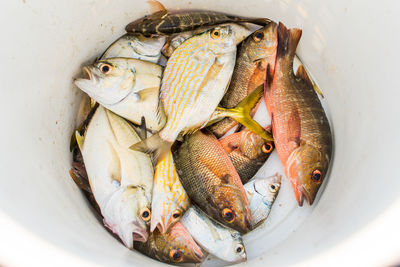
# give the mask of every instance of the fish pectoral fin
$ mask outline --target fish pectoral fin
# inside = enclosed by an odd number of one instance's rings
[[[307,71],[303,65],[300,65],[297,70],[296,72],[296,76],[300,78],[313,87],[314,91],[318,94],[323,98],[325,97],[320,89],[313,80],[309,76]]]
[[[70,175],[73,180],[80,189],[85,191],[89,193],[92,193],[92,191],[88,182],[88,181],[83,179],[80,175],[75,173],[74,170],[75,169],[70,169],[69,172]]]
[[[154,0],[148,0],[146,1],[149,6],[150,11],[152,14],[159,13],[160,15],[161,16],[167,14],[168,12],[164,5],[158,1]]]
[[[149,154],[153,154],[152,155],[151,159],[154,166],[167,155],[172,145],[172,143],[162,139],[159,134],[160,133],[157,133],[146,139],[140,142],[134,144],[129,147],[130,149]]]
[[[254,107],[259,101],[262,95],[263,91],[263,85],[260,85],[250,94],[238,104],[235,108],[231,109],[225,109],[218,106],[216,111],[220,114],[216,114],[215,118],[218,118],[217,115],[220,116],[230,117],[240,123],[248,129],[253,132],[257,134],[264,139],[268,141],[273,141],[272,135],[259,125],[256,121],[252,119],[250,115],[251,111]]]
[[[147,137],[147,132],[146,121],[144,116],[142,116],[141,119],[141,123],[139,127],[138,128],[138,134],[141,140],[145,140]]]
[[[160,94],[159,93],[159,87],[153,87],[149,88],[143,89],[134,93],[135,94],[138,96],[138,101],[145,101],[146,99],[147,98],[156,95]]]

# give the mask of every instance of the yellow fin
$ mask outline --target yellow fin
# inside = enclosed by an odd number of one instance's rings
[[[80,134],[78,130],[76,130],[75,133],[75,138],[78,146],[81,151],[82,151],[82,149],[84,141],[84,136]]]
[[[235,108],[231,109],[227,109],[218,107],[212,116],[210,120],[215,122],[225,117],[229,117],[235,120],[240,123],[248,129],[268,141],[273,141],[272,135],[259,125],[256,121],[252,119],[250,115],[251,111],[261,98],[264,89],[264,85],[260,85],[250,94],[238,104]]]

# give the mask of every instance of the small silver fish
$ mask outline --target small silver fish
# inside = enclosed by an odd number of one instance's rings
[[[193,206],[189,208],[181,219],[181,222],[191,235],[196,242],[207,252],[227,262],[234,263],[242,262],[246,260],[246,254],[242,238],[239,232],[223,225],[211,219],[202,211],[197,207],[193,205]]]
[[[138,59],[154,63],[156,63],[159,61],[161,54],[161,50],[165,43],[167,38],[164,36],[156,36],[146,37],[140,34],[125,34],[110,45],[100,58],[101,60],[110,58],[121,57]]]
[[[104,224],[113,232],[118,235],[128,249],[133,247],[133,241],[145,242],[148,237],[148,227],[151,217],[151,205],[154,170],[149,155],[128,149],[129,144],[140,140],[138,135],[128,122],[99,105],[88,127],[84,139],[79,142],[89,181],[91,190],[104,218]]]
[[[75,84],[83,91],[87,93],[90,97],[101,104],[101,105],[122,117],[134,123],[139,125],[143,116],[145,119],[148,130],[153,131],[158,131],[164,126],[166,119],[164,113],[159,106],[159,94],[162,71],[162,67],[156,64],[135,59],[123,58],[110,58],[112,59],[101,60],[83,68],[88,77],[87,79],[79,79],[75,80]]]
[[[281,184],[281,176],[277,172],[274,176],[259,178],[254,178],[244,185],[250,205],[249,204],[253,220],[252,221],[252,225],[253,229],[261,224],[268,216],[271,210],[271,208],[279,191]]]

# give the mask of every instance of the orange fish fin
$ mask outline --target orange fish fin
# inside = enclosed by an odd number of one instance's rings
[[[148,0],[146,1],[149,6],[150,12],[153,14],[158,13],[162,13],[167,14],[167,9],[165,8],[163,4],[158,1],[154,0]]]
[[[277,58],[280,58],[289,55],[293,60],[297,46],[302,34],[302,30],[298,29],[287,29],[285,25],[281,22],[279,22],[278,29],[278,39],[277,54]]]
[[[312,82],[307,73],[303,65],[299,65],[299,66],[296,72],[296,76],[302,79],[307,83],[312,86]]]
[[[296,146],[300,145],[301,126],[300,123],[300,116],[298,111],[296,107],[293,107],[288,120],[288,134],[289,142],[294,142],[298,145]]]

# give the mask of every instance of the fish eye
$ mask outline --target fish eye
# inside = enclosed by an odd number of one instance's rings
[[[146,222],[148,222],[151,218],[151,211],[146,207],[143,209],[142,210],[140,214],[142,220]]]
[[[221,33],[219,29],[214,29],[211,33],[211,37],[214,39],[218,39],[221,35]]]
[[[322,174],[320,170],[317,169],[313,171],[311,177],[311,179],[317,182],[319,182],[322,178]]]
[[[169,256],[174,262],[178,262],[182,261],[182,252],[179,250],[174,250],[176,249],[172,250],[169,252]]]
[[[178,219],[181,215],[181,211],[179,210],[175,210],[172,215],[172,216],[174,219]]]
[[[236,249],[235,250],[237,254],[238,252],[238,254],[243,252],[244,250],[244,246],[240,244],[236,247]]]
[[[271,153],[273,149],[273,145],[270,143],[265,143],[262,147],[262,151],[267,154]]]
[[[104,74],[109,74],[112,70],[112,66],[110,64],[104,63],[105,64],[101,64],[99,70],[100,68],[100,71]]]
[[[264,33],[260,31],[259,32],[255,32],[253,35],[253,40],[256,42],[260,42],[264,37]]]
[[[273,184],[272,183],[269,187],[269,191],[272,193],[276,193],[278,191],[279,187],[277,185]]]
[[[222,212],[222,216],[225,221],[229,223],[233,222],[235,218],[234,215],[233,211],[231,209],[227,208],[224,208]]]

